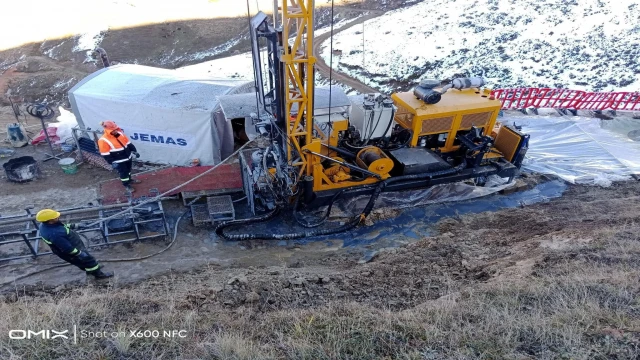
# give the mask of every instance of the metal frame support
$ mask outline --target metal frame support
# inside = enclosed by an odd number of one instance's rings
[[[307,159],[308,155],[302,154],[302,148],[312,142],[314,128],[313,111],[314,81],[314,67],[316,60],[313,54],[315,0],[276,0],[274,3],[273,28],[267,24],[267,16],[260,11],[251,21],[251,36],[256,84],[260,99],[266,111],[276,119],[276,124],[287,139],[276,139],[284,146],[289,165],[299,168],[299,175],[310,175],[312,170]],[[267,56],[268,73],[265,79],[262,73],[262,63],[260,52],[259,38],[267,38]]]
[[[312,171],[308,164],[307,156],[302,154],[302,147],[311,143],[313,131],[314,66],[316,60],[313,54],[314,24],[314,14],[315,0],[290,0],[290,4],[285,0],[280,3],[279,11],[281,22],[283,45],[283,54],[281,59],[284,64],[285,110],[284,111],[287,134],[290,144],[287,153],[288,159],[291,165],[300,167],[299,174],[309,176]],[[289,40],[290,34],[295,34],[293,42],[289,47]],[[297,113],[293,112],[293,104],[297,104]]]
[[[284,91],[282,77],[283,67],[281,63],[281,33],[267,22],[267,18],[266,14],[259,12],[251,21],[251,27],[250,32],[252,44],[252,51],[254,62],[254,69],[255,83],[258,101],[262,104],[263,110],[275,119],[277,126],[282,128],[285,126],[284,105],[283,99],[284,95]],[[263,72],[263,62],[260,39],[266,39],[266,65],[267,73]],[[282,144],[286,144],[286,139],[280,137],[280,133],[272,134]],[[277,2],[274,1],[275,10],[274,19],[277,18]]]
[[[150,204],[157,205],[157,209],[151,211],[142,217],[138,212],[130,208],[128,213],[122,216],[133,220],[133,228],[126,231],[114,233],[110,232],[106,222],[102,221],[94,227],[78,231],[80,233],[99,233],[101,240],[86,244],[86,248],[92,248],[119,243],[130,242],[169,236],[170,232],[161,200]],[[26,209],[27,214],[23,216],[13,216],[0,221],[0,246],[24,242],[30,254],[14,256],[0,257],[0,262],[29,258],[36,258],[43,255],[50,255],[50,251],[40,252],[40,234],[30,209]],[[78,219],[94,222],[103,219],[116,212],[132,204],[119,204],[100,207],[91,207],[75,209],[60,210],[63,217],[77,215]],[[140,227],[153,222],[160,224],[161,231],[145,231]],[[5,227],[5,231],[1,231],[2,227]],[[97,210],[97,219],[95,216]]]

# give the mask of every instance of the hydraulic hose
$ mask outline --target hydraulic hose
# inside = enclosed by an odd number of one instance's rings
[[[389,151],[397,150],[406,146],[409,144],[412,138],[412,133],[410,130],[406,129],[402,129],[399,133],[405,132],[405,130],[408,134],[407,138],[404,142],[403,144],[400,144],[393,147],[389,147],[389,146],[384,147],[384,150]]]
[[[351,152],[357,153],[358,152],[366,147],[367,147],[367,145],[361,146],[356,146],[352,144],[345,140],[342,144],[346,148]]]
[[[224,229],[230,226],[237,225],[244,225],[248,223],[244,221],[237,221],[236,223],[230,224],[228,222],[224,222],[218,225],[215,230],[216,234],[227,240],[241,241],[244,240],[255,240],[259,239],[266,240],[292,240],[307,237],[311,237],[327,235],[343,232],[348,230],[358,225],[362,219],[360,215],[355,217],[347,223],[337,228],[299,232],[286,234],[259,234],[261,233],[229,234],[225,233]],[[250,223],[256,222],[258,221],[250,221]],[[269,215],[274,212],[267,214]]]
[[[457,166],[450,169],[426,173],[389,178],[389,179],[379,182],[373,191],[369,200],[362,212],[343,225],[332,229],[327,229],[306,231],[283,234],[264,234],[258,233],[228,234],[224,232],[224,229],[231,226],[242,225],[269,220],[274,217],[279,210],[279,208],[268,214],[248,219],[228,221],[219,224],[215,230],[216,234],[227,240],[233,240],[237,241],[248,240],[289,240],[334,234],[350,230],[358,225],[370,214],[374,207],[377,199],[386,186],[399,181],[408,180],[418,180],[425,179],[453,174],[461,171],[468,165],[464,157],[462,163]],[[295,206],[294,208],[294,217],[295,215]]]
[[[370,138],[365,141],[363,146],[357,146],[350,143],[346,140],[342,142],[342,145],[349,150],[345,153],[350,153],[354,152],[357,153],[361,150],[367,147],[371,140]],[[385,137],[392,125],[394,121],[393,120],[395,116],[395,111],[396,110],[392,109],[391,118],[387,125],[382,137]],[[340,151],[336,150],[337,148],[330,149],[336,151],[344,155]],[[377,123],[373,131],[374,132],[378,125]],[[380,147],[383,149],[388,150],[386,147]],[[344,152],[346,150],[340,150]],[[379,118],[378,121],[379,123]],[[401,147],[396,147],[399,148]]]
[[[374,134],[380,122],[382,114],[382,111],[380,111],[376,124],[371,130],[369,133],[369,135],[366,142],[368,143],[370,141]],[[371,120],[373,120],[374,114],[372,111],[372,115]],[[392,122],[392,120],[389,121]]]
[[[329,149],[330,150],[334,151],[344,157],[350,159],[355,159],[357,156],[357,154],[346,150],[336,147],[322,143],[322,145]]]

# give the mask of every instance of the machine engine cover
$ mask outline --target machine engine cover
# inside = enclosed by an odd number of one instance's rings
[[[451,168],[451,165],[431,150],[424,148],[403,148],[391,151],[389,153],[395,164],[392,171],[392,176],[396,176],[418,174],[426,173],[444,170]]]

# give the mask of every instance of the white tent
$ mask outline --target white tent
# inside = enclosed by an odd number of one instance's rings
[[[81,128],[101,129],[99,122],[106,120],[113,120],[121,127],[137,148],[143,161],[163,164],[186,165],[193,159],[199,159],[202,165],[212,165],[218,163],[233,152],[233,134],[231,124],[227,122],[219,106],[218,96],[250,91],[252,85],[243,80],[198,78],[193,75],[170,70],[137,65],[116,65],[98,71],[85,78],[68,92],[73,111]]]

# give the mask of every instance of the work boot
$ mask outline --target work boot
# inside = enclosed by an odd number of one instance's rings
[[[126,186],[125,189],[126,193],[131,193],[135,192],[135,189],[134,188],[130,186]]]
[[[92,272],[88,273],[92,275],[97,279],[104,279],[109,278],[114,276],[113,272],[104,272],[100,269],[97,270]]]

